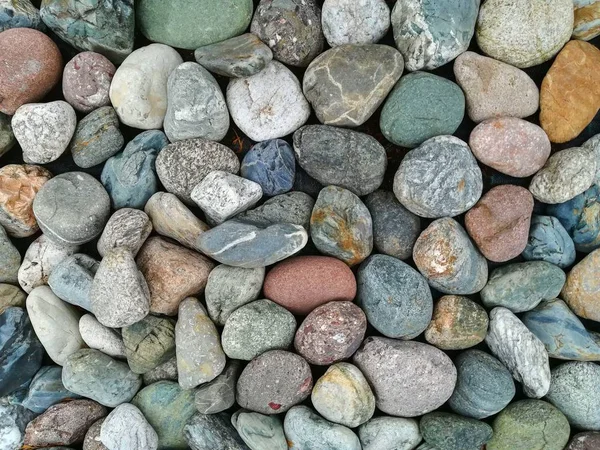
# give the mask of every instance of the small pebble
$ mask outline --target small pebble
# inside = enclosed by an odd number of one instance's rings
[[[231,421],[233,425],[242,439],[251,450],[259,450],[268,448],[270,450],[288,450],[288,446],[281,421],[277,416],[269,416],[254,412],[240,410],[232,415]]]
[[[80,398],[80,396],[67,390],[62,383],[62,368],[57,366],[43,366],[34,376],[29,386],[27,394],[21,404],[28,409],[40,415],[51,406],[62,402],[66,400],[71,400]]]
[[[90,311],[91,307],[89,294],[95,274],[99,266],[99,262],[84,254],[76,253],[63,259],[52,269],[47,282],[55,294],[63,301]]]
[[[600,249],[597,249],[588,255],[576,265],[572,268],[567,277],[566,283],[561,293],[561,297],[578,316],[596,321],[600,321],[600,306],[598,302],[598,298],[600,291]]]
[[[215,414],[226,410],[232,407],[235,403],[235,392],[237,380],[241,371],[241,364],[237,361],[230,361],[225,368],[222,373],[210,382],[202,385],[195,390],[195,408],[202,414]]]
[[[600,446],[600,432],[583,432],[575,435],[571,440],[569,444],[564,450],[594,450]]]
[[[62,85],[62,90],[65,100],[75,109],[80,112],[88,113],[98,108],[110,105],[109,90],[111,82],[117,68],[104,56],[99,53],[91,52],[83,52],[78,54],[66,64],[63,72]]]
[[[89,348],[98,350],[114,358],[126,359],[126,349],[120,332],[114,329],[106,327],[99,322],[92,314],[84,314],[79,321],[79,331],[84,342]]]
[[[286,141],[279,139],[275,139],[256,143],[243,158],[240,171],[241,176],[260,185],[265,196],[273,196],[285,193],[291,190],[293,186],[295,175],[295,159],[293,149]]]
[[[372,419],[359,427],[358,432],[363,450],[413,450],[422,440],[417,420],[384,416],[379,416]]]
[[[143,374],[155,368],[171,359],[175,354],[175,322],[168,318],[157,317],[149,315],[137,323],[127,326],[122,329],[122,337],[128,364],[133,373],[139,374]]]
[[[21,264],[21,255],[18,249],[14,246],[3,227],[0,224],[0,282],[5,283],[18,284],[18,274]]]
[[[13,28],[30,28],[42,31],[46,28],[41,20],[39,10],[28,0],[22,0],[17,3],[9,2],[4,2],[0,8],[0,31],[4,31]]]
[[[157,382],[166,380],[178,382],[177,361],[176,355],[168,361],[147,372],[143,376],[143,381],[144,385],[148,386]]]
[[[16,286],[10,284],[0,283],[0,315],[8,308],[14,306],[23,308],[25,306],[25,302],[27,295]]]
[[[101,426],[100,437],[101,442],[110,450],[157,450],[158,446],[158,435],[138,408],[131,404],[125,403],[116,407],[105,419]]]
[[[454,414],[442,412],[433,412],[422,417],[420,423],[420,430],[424,440],[435,448],[441,448],[445,450],[465,450],[478,449],[491,439],[493,432],[491,426],[483,422],[471,418],[467,418]]]
[[[124,247],[130,250],[134,258],[152,231],[152,224],[148,216],[142,211],[135,209],[127,208],[123,208],[116,211],[110,218],[106,224],[97,244],[98,253],[103,257],[107,252],[117,247]]]
[[[390,26],[390,9],[384,0],[364,0],[357,2],[350,0],[325,0],[322,7],[322,25],[324,35],[330,47],[334,47],[347,44],[372,44],[376,43],[385,36]]]
[[[531,226],[529,232],[528,242],[522,254],[523,258],[528,261],[544,261],[558,266],[564,269],[572,265],[576,257],[576,251],[573,241],[561,223],[556,217],[550,216],[533,215],[531,221]]]
[[[184,435],[190,450],[246,450],[248,449],[236,431],[230,420],[230,416],[225,413],[220,413],[211,415],[195,414],[184,428]]]
[[[310,219],[315,202],[311,196],[299,191],[295,191],[284,194],[278,195],[267,200],[259,206],[253,209],[244,212],[236,216],[236,219],[242,222],[261,227],[267,227],[272,225],[285,223],[299,225],[309,231],[310,225]]]

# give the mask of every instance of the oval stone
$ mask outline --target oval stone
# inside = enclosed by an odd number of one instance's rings
[[[359,427],[358,432],[363,450],[413,450],[422,440],[417,420],[412,419],[401,418],[385,416],[380,416],[372,419]]]
[[[454,414],[442,412],[433,412],[422,417],[420,423],[420,429],[424,439],[427,443],[435,448],[442,448],[446,450],[460,450],[469,448],[478,449],[482,447],[492,436],[493,432],[491,426],[483,422],[471,418],[467,418]]]
[[[91,304],[89,295],[95,274],[99,266],[99,262],[92,258],[84,254],[74,254],[63,259],[53,268],[48,280],[48,284],[56,295],[64,301],[71,304],[85,309],[91,311]]]
[[[600,304],[597,302],[600,294],[600,249],[597,249],[588,255],[576,265],[570,271],[563,289],[561,293],[561,297],[578,316],[596,321],[600,321]]]
[[[533,215],[531,221],[531,226],[529,232],[528,242],[522,254],[524,259],[530,261],[544,261],[558,266],[564,269],[575,262],[576,254],[575,246],[571,238],[561,223],[556,217],[548,216]]]
[[[269,416],[258,413],[240,410],[232,415],[231,422],[238,432],[243,441],[252,449],[268,448],[270,450],[288,450],[288,446],[281,421],[277,416]]]
[[[103,326],[92,314],[86,314],[79,320],[79,330],[83,340],[89,348],[98,350],[114,358],[126,359],[126,351],[121,334],[119,330]]]
[[[107,58],[99,53],[91,52],[83,52],[78,54],[66,64],[63,72],[62,85],[62,90],[65,100],[78,111],[88,113],[97,108],[110,105],[109,90],[116,68]]]
[[[347,44],[374,44],[384,37],[390,26],[390,10],[385,0],[364,0],[357,2],[353,0],[324,0],[322,8],[322,21],[323,32],[330,47],[334,47]]]
[[[130,369],[135,373],[139,374],[143,374],[170,360],[175,354],[175,322],[168,318],[157,317],[149,315],[140,321],[127,327],[122,328],[123,343],[125,347],[125,352]]]

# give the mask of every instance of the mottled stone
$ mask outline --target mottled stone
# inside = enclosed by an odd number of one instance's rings
[[[31,382],[26,396],[21,403],[21,405],[37,414],[41,414],[51,406],[66,400],[78,399],[80,396],[69,391],[65,388],[61,380],[62,374],[62,368],[57,366],[44,366],[36,373]]]
[[[569,444],[564,450],[594,450],[600,446],[600,432],[583,432],[575,435],[571,440]]]
[[[268,448],[270,450],[288,450],[288,445],[284,433],[282,421],[276,416],[270,416],[244,410],[240,410],[232,415],[231,420],[232,424],[235,428],[242,439],[251,450],[259,450]]]
[[[115,110],[109,106],[104,106],[91,112],[78,123],[69,147],[75,164],[82,168],[89,168],[100,164],[120,151],[124,143],[124,139],[119,129],[119,121]]]
[[[316,197],[324,186],[316,180],[308,175],[301,167],[297,166],[296,171],[296,176],[294,182],[293,190],[304,192],[312,197]]]
[[[585,258],[572,268],[567,277],[566,283],[562,291],[561,296],[569,306],[578,316],[596,321],[600,320],[600,310],[598,306],[598,296],[600,292],[600,248],[588,254]]]
[[[25,306],[26,294],[18,287],[10,284],[0,283],[0,315],[8,308],[14,306],[23,308]]]
[[[121,334],[118,330],[106,327],[99,322],[92,314],[86,314],[80,318],[79,325],[79,331],[83,340],[89,348],[98,350],[114,358],[126,358],[126,351]]]
[[[34,413],[21,406],[5,403],[4,398],[0,406],[0,443],[4,450],[13,450],[20,449],[23,443],[25,430],[28,423],[35,417]]]
[[[459,450],[480,449],[492,436],[493,432],[491,426],[483,422],[471,418],[461,417],[463,416],[442,412],[433,412],[422,417],[420,423],[420,430],[425,441],[429,444],[436,448],[441,448],[445,450]]]
[[[55,294],[62,300],[90,311],[91,309],[89,294],[95,274],[99,266],[99,262],[92,258],[84,254],[76,253],[61,260],[57,265],[53,267],[47,282]]]
[[[147,372],[143,375],[143,379],[144,385],[148,386],[161,381],[178,381],[177,360],[176,356],[166,362]]]
[[[240,170],[241,176],[257,183],[261,186],[264,195],[273,196],[287,192],[291,190],[293,186],[295,175],[295,161],[293,149],[286,141],[279,139],[274,139],[255,144],[246,154],[243,159]]]
[[[363,450],[413,450],[422,439],[417,421],[412,419],[399,418],[386,416],[379,416],[370,420],[358,428],[358,433]]]
[[[102,257],[109,251],[117,247],[124,247],[130,250],[134,257],[138,252],[152,231],[152,224],[148,216],[142,211],[135,209],[123,208],[116,211],[107,222],[97,245],[98,252]]]
[[[140,410],[132,404],[125,403],[118,406],[109,414],[101,425],[100,437],[101,442],[110,450],[157,450],[158,446],[158,436],[156,432],[148,422]]]
[[[241,371],[241,366],[239,361],[230,361],[221,374],[211,381],[199,387],[195,390],[195,405],[197,410],[202,414],[215,414],[226,410],[232,407],[235,403],[235,392],[237,380]]]
[[[209,415],[195,414],[184,428],[184,436],[191,450],[248,450],[248,448],[238,434],[231,422],[229,414],[224,413]]]
[[[170,360],[175,354],[175,325],[174,321],[168,318],[162,318],[149,315],[140,321],[122,329],[122,335],[128,364],[133,372],[139,374],[143,374]]]
[[[562,268],[568,267],[575,261],[576,255],[575,246],[571,238],[561,223],[556,217],[548,216],[532,215],[531,224],[527,245],[522,254],[524,259],[530,261],[543,261],[554,264]]]
[[[279,195],[269,199],[259,206],[253,209],[244,212],[236,216],[236,220],[262,227],[267,227],[274,224],[285,223],[300,225],[308,231],[310,226],[310,219],[315,202],[311,196],[299,191],[293,191],[288,193]]]
[[[110,105],[109,90],[116,68],[107,58],[99,53],[91,52],[83,52],[78,54],[66,64],[63,72],[62,85],[62,90],[65,100],[76,110],[84,113],[88,113],[98,108]]]
[[[322,21],[323,32],[328,43],[332,47],[348,44],[374,44],[384,37],[390,26],[390,10],[384,0],[362,0],[358,1],[348,0],[325,0],[322,7]]]
[[[32,4],[30,0],[18,0],[16,1],[3,1],[0,7],[0,32],[13,28],[32,28],[44,32],[45,26],[41,20],[39,10]]]
[[[2,225],[0,225],[0,282],[5,283],[18,284],[18,274],[21,263],[21,256],[19,251],[12,243]]]
[[[11,117],[1,112],[0,113],[0,156],[8,152],[16,144],[16,140],[12,131],[11,122]]]

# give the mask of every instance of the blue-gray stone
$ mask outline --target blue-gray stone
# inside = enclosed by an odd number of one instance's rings
[[[448,402],[449,407],[456,413],[466,416],[481,419],[494,415],[506,407],[514,397],[516,391],[514,382],[510,372],[499,360],[485,352],[478,350],[468,350],[459,354],[454,361],[457,371],[457,382],[453,393]]]
[[[34,419],[36,414],[19,405],[8,404],[5,399],[0,399],[0,448],[3,450],[20,450],[24,439],[25,430],[29,422]]]
[[[44,350],[34,331],[26,311],[22,308],[16,307],[8,307],[0,316],[0,396],[4,396],[18,389],[32,378],[41,366]]]
[[[56,366],[43,366],[36,374],[31,382],[26,396],[21,404],[28,409],[36,413],[40,414],[50,407],[67,399],[76,399],[82,397],[70,391],[65,388],[62,382],[62,367]]]
[[[191,450],[248,450],[248,448],[240,437],[231,423],[230,415],[224,413],[210,415],[196,414],[192,417],[184,429],[184,433],[186,440],[189,445]]]
[[[225,411],[230,408],[235,404],[236,387],[237,380],[241,370],[241,366],[239,361],[231,360],[220,375],[211,381],[198,387],[195,391],[195,405],[197,410],[202,414],[213,414]]]
[[[236,220],[254,225],[260,227],[266,227],[280,223],[286,223],[299,225],[309,231],[310,225],[310,219],[315,202],[311,196],[299,191],[294,191],[279,195],[265,201],[262,205],[244,212],[236,216]]]
[[[568,267],[575,261],[576,253],[574,242],[558,219],[552,216],[534,215],[532,217],[527,245],[522,254],[523,258],[530,261],[545,261],[556,265],[562,268]]]
[[[486,423],[471,418],[467,418],[462,416],[444,412],[432,412],[422,417],[420,421],[420,430],[424,440],[435,448],[446,450],[478,450],[487,442],[491,439],[493,432],[492,427]]]
[[[48,279],[48,283],[54,293],[61,299],[69,303],[91,311],[91,307],[89,294],[95,274],[99,266],[99,262],[89,256],[82,254],[74,254],[62,260],[52,271]]]
[[[168,361],[175,356],[175,322],[169,318],[149,315],[141,320],[131,325],[122,328],[122,335],[128,364],[130,368],[134,373],[143,374]]]
[[[241,166],[241,176],[260,184],[264,194],[268,196],[273,196],[290,191],[293,187],[295,175],[295,159],[293,149],[286,141],[279,139],[274,139],[255,144],[244,157]]]
[[[284,223],[273,225],[263,228],[233,220],[231,220],[201,234],[198,239],[199,249],[205,254],[221,263],[236,267],[250,268],[263,267],[276,263],[296,253],[304,247],[308,240],[308,235],[302,226]]]
[[[379,416],[371,419],[367,422],[359,427],[358,432],[363,450],[409,450],[414,449],[422,439],[417,421],[413,419],[387,416]]]
[[[491,274],[486,285],[480,293],[483,304],[490,309],[501,305],[515,313],[528,311],[534,308],[543,300],[551,300],[559,295],[566,280],[566,275],[559,267],[544,261],[532,261],[528,262],[511,264],[494,269]]]
[[[393,257],[385,255],[373,255],[360,265],[357,276],[357,303],[365,312],[369,323],[386,337],[405,339],[412,339],[422,333],[428,326],[432,316],[433,308],[433,301],[430,289],[426,280],[420,273],[405,263]]]
[[[45,26],[41,20],[39,10],[32,4],[30,0],[8,0],[0,3],[0,32],[13,28],[32,28],[44,32]]]
[[[21,256],[18,250],[12,243],[4,228],[0,224],[0,283],[6,283],[18,285],[18,271],[21,264]]]
[[[243,410],[239,410],[230,417],[232,423],[242,439],[251,450],[288,450],[288,445],[284,433],[282,421],[277,415],[266,415],[255,412]]]
[[[109,159],[106,163],[102,172],[101,181],[110,195],[113,208],[118,209],[127,207],[132,208],[142,209],[150,197],[158,191],[158,180],[155,170],[155,162],[158,154],[168,143],[167,138],[163,132],[158,130],[150,130],[140,134],[127,144],[124,151]]]

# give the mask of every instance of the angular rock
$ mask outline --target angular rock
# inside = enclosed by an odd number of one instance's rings
[[[237,380],[241,371],[241,367],[239,361],[230,361],[225,368],[222,373],[210,382],[198,387],[195,391],[195,405],[197,410],[202,414],[215,414],[226,410],[232,407],[235,403],[235,392]]]
[[[383,450],[387,449],[404,450],[411,450],[415,448],[422,439],[417,421],[410,419],[400,418],[385,416],[380,416],[370,420],[358,428],[358,433],[363,450]]]
[[[184,436],[191,450],[248,450],[248,447],[244,444],[242,440],[231,423],[230,416],[225,413],[211,415],[195,414],[184,428]]]
[[[84,113],[88,113],[98,108],[110,105],[109,90],[116,68],[107,58],[99,53],[91,52],[83,52],[78,54],[66,64],[63,72],[62,85],[62,90],[65,100],[76,110]]]
[[[131,404],[125,403],[116,407],[105,419],[101,426],[100,437],[101,442],[110,450],[157,450],[158,446],[158,435],[138,408]]]
[[[143,374],[170,360],[175,354],[175,323],[171,319],[152,316],[150,315],[138,322],[122,329],[123,342],[125,347],[125,352],[129,366],[134,373]]]
[[[24,434],[27,424],[35,417],[34,413],[21,406],[5,403],[4,400],[0,406],[0,427],[1,443],[4,449],[9,450],[18,449],[22,446],[24,438]]]
[[[232,415],[231,421],[233,425],[242,439],[251,450],[259,450],[263,448],[268,448],[271,450],[288,450],[288,445],[284,433],[282,421],[276,416],[269,416],[254,412],[240,410]]]
[[[127,208],[123,208],[116,211],[107,222],[97,245],[98,252],[102,257],[111,250],[118,247],[125,247],[130,251],[134,258],[152,231],[152,224],[148,216],[142,211],[135,209]]]
[[[124,139],[119,129],[119,121],[115,110],[109,106],[105,106],[91,112],[78,123],[69,147],[75,164],[82,168],[89,168],[100,164],[121,150],[124,143]]]
[[[567,281],[561,293],[561,297],[578,316],[596,321],[600,320],[600,310],[598,302],[598,297],[600,290],[600,249],[597,249],[588,255],[576,265],[572,268],[567,277]]]
[[[29,386],[27,394],[21,403],[22,406],[37,414],[41,414],[53,405],[60,403],[66,400],[78,399],[80,396],[69,391],[65,388],[61,380],[62,374],[62,368],[55,366],[43,366],[34,376]]]
[[[114,329],[106,327],[99,322],[92,314],[86,314],[79,320],[79,331],[84,341],[89,348],[98,350],[112,357],[122,359],[126,358],[126,349],[120,332]]]
[[[315,202],[311,196],[299,191],[294,191],[279,195],[267,200],[261,205],[255,208],[244,212],[235,217],[242,222],[255,225],[261,227],[266,227],[280,223],[286,223],[299,225],[308,230],[310,226],[310,219]]]
[[[385,0],[369,0],[358,2],[350,0],[326,0],[322,7],[322,21],[323,32],[330,47],[334,47],[347,44],[375,44],[385,36],[390,26],[390,10]]]
[[[0,8],[0,32],[13,28],[30,28],[44,31],[45,26],[41,20],[39,10],[28,0],[22,0],[17,2],[5,2]]]
[[[422,417],[420,423],[420,429],[425,441],[436,448],[441,448],[449,450],[456,450],[481,448],[485,443],[491,439],[493,432],[491,426],[483,422],[470,418],[466,418],[458,415],[442,412],[433,412]]]
[[[569,266],[575,261],[576,255],[575,246],[571,238],[561,223],[556,217],[548,216],[533,215],[531,221],[528,242],[522,254],[524,259],[530,261],[543,261],[554,264],[564,269]]]
[[[293,186],[295,175],[295,161],[293,149],[286,141],[279,139],[274,139],[255,144],[246,154],[243,159],[240,171],[242,177],[255,182],[261,186],[264,195],[269,196],[273,196],[284,193],[291,190]]]
[[[47,282],[55,294],[63,301],[90,311],[91,307],[90,299],[89,295],[95,274],[99,266],[99,262],[92,258],[84,254],[76,253],[61,260],[52,270]]]

